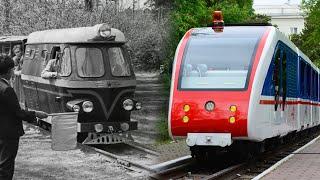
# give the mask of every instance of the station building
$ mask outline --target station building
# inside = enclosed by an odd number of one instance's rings
[[[302,10],[301,9],[300,5],[296,4],[291,4],[289,0],[287,3],[280,5],[261,5],[256,4],[252,7],[255,9],[255,13],[259,14],[263,14],[271,17],[271,23],[279,28],[279,30],[288,36],[292,34],[297,34],[301,33],[301,32],[304,27],[304,14]]]

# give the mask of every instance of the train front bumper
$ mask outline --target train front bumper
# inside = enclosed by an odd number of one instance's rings
[[[137,130],[138,123],[136,122],[138,121],[131,121],[127,122],[98,122],[82,123],[78,123],[77,128],[77,132],[83,132],[88,133],[92,132],[111,133],[125,132],[128,131]],[[100,132],[98,131],[97,130],[97,126],[99,126]],[[124,128],[125,125],[125,130]]]
[[[196,146],[218,146],[223,147],[230,146],[232,143],[231,133],[188,133],[187,136],[186,142],[189,147]]]

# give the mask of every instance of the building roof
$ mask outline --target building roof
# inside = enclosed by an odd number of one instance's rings
[[[121,31],[117,29],[111,28],[111,36],[112,36],[116,37],[114,39],[106,38],[102,38],[99,33],[100,28],[107,24],[97,24],[97,25],[89,27],[68,28],[64,29],[56,29],[40,31],[34,32],[29,35],[28,38],[27,44],[51,43],[88,43],[97,42],[95,43],[104,42],[102,43],[111,42],[125,42],[126,40],[124,35]]]
[[[27,40],[27,36],[0,36],[0,42],[19,42]]]
[[[256,13],[260,14],[264,14],[268,16],[275,17],[284,16],[289,17],[291,16],[296,18],[297,17],[302,17],[304,14],[302,10],[301,9],[300,5],[295,4],[291,4],[285,3],[286,4],[278,5],[254,5],[253,8],[254,8]]]

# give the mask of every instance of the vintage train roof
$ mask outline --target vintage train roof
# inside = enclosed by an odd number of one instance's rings
[[[115,42],[124,43],[126,40],[124,35],[120,30],[112,28],[108,29],[112,31],[111,32],[110,36],[106,37],[101,36],[100,31],[100,30],[105,27],[109,27],[105,24],[97,24],[97,25],[89,27],[68,28],[64,29],[56,29],[40,31],[35,32],[31,33],[28,37],[27,44],[31,44],[52,43],[94,43],[92,42],[100,43]]]
[[[0,42],[5,42],[3,43],[10,42],[19,42],[27,40],[27,36],[0,36]]]
[[[269,26],[225,26],[223,30],[223,32],[215,32],[211,27],[193,28],[191,32],[191,35],[194,36],[203,36],[222,37],[229,37],[231,38],[236,36],[237,37],[258,37],[262,35],[260,34],[263,34]]]

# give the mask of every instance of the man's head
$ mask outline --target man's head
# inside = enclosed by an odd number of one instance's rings
[[[18,57],[21,57],[22,56],[22,52],[20,46],[16,45],[18,46],[15,46],[13,50],[14,54]]]
[[[13,61],[9,56],[5,55],[0,55],[0,77],[10,80],[9,79],[12,77],[13,73],[14,63]]]

